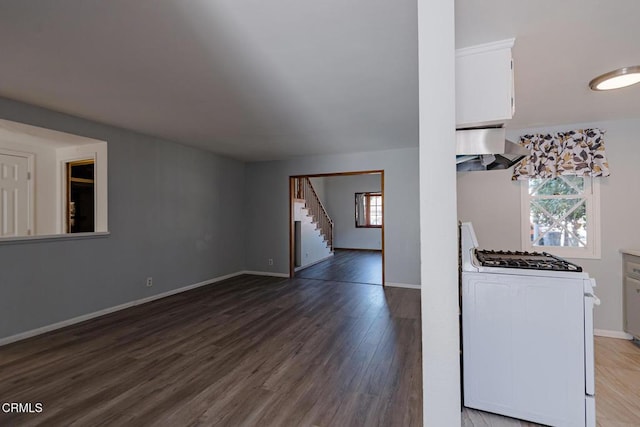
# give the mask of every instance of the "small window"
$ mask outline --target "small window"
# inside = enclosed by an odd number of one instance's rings
[[[378,228],[382,227],[383,219],[382,196],[380,192],[367,192],[363,193],[355,193],[355,223],[357,228]]]
[[[600,232],[599,215],[599,187],[597,179],[577,176],[560,176],[552,179],[531,179],[522,181],[522,233],[523,249],[529,251],[545,251],[562,257],[577,258],[600,258],[599,236]]]

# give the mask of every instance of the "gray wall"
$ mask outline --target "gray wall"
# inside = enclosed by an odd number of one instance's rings
[[[355,228],[355,192],[381,192],[381,174],[368,175],[353,175],[329,177],[324,178],[325,182],[325,199],[328,212],[334,222],[334,247],[339,248],[370,249],[381,250],[381,228]]]
[[[590,127],[598,127],[606,131],[605,145],[610,164],[611,176],[607,178],[600,178],[601,210],[601,259],[576,259],[572,260],[583,267],[597,282],[596,294],[601,298],[602,304],[594,310],[595,328],[617,332],[623,330],[622,297],[622,257],[619,250],[623,248],[640,249],[640,230],[637,219],[640,208],[638,162],[640,158],[640,145],[637,140],[640,133],[640,120],[621,120],[615,121],[575,124],[536,129],[529,129],[509,132],[508,137],[515,141],[520,135],[531,132],[543,132],[567,130]],[[520,226],[520,184],[510,181],[510,171],[503,171],[458,173],[458,215],[460,220],[473,222],[480,246],[490,249],[521,249]]]
[[[177,288],[243,270],[243,245],[244,163],[219,157],[211,153],[0,98],[0,118],[108,141],[109,173],[109,237],[92,239],[0,244],[0,338],[5,337]],[[154,277],[154,286],[148,289],[144,283],[146,276]]]
[[[371,170],[385,170],[385,228],[386,282],[420,285],[419,205],[418,194],[418,148],[350,154],[302,157],[289,160],[251,163],[247,164],[246,185],[247,200],[254,206],[246,211],[246,265],[249,270],[288,273],[289,267],[289,205],[288,178],[292,175],[314,174]],[[268,258],[274,259],[274,266],[268,266]]]

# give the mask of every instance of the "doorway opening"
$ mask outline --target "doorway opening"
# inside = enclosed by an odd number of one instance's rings
[[[360,171],[290,176],[289,181],[289,224],[289,248],[290,256],[289,277],[384,285],[385,280],[384,221],[384,170],[367,170]]]
[[[66,229],[67,233],[95,232],[95,162],[92,158],[88,160],[74,161],[66,163],[66,214]]]

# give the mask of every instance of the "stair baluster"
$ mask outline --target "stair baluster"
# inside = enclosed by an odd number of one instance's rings
[[[307,177],[298,177],[294,179],[294,197],[305,201],[305,204],[314,220],[318,225],[322,234],[327,242],[329,248],[333,253],[333,223],[317,194],[309,178]]]

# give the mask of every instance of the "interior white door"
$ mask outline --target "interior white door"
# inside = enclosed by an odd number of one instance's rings
[[[29,159],[22,156],[0,153],[0,237],[24,236],[29,234],[29,165]]]

